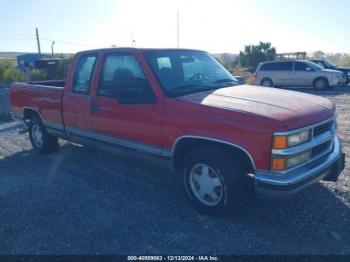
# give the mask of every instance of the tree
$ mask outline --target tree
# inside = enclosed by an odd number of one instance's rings
[[[350,66],[350,54],[342,53],[326,53],[322,51],[317,51],[313,53],[312,53],[309,58],[312,59],[328,60],[329,61],[339,66],[348,67]]]
[[[313,58],[318,59],[326,59],[326,53],[323,53],[325,52],[319,50],[319,51],[314,52],[312,55]]]
[[[24,76],[17,67],[14,66],[14,64],[8,61],[0,61],[0,83],[9,83],[17,81],[24,81]]]
[[[243,67],[250,67],[255,69],[258,65],[260,63],[266,61],[273,60],[274,57],[276,53],[276,48],[272,47],[270,42],[260,42],[259,45],[249,45],[245,46],[244,51],[241,51],[237,60],[239,65]]]

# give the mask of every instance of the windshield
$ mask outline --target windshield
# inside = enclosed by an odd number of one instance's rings
[[[206,52],[198,51],[170,50],[172,51],[149,51],[145,52],[145,56],[160,84],[166,96],[171,97],[175,97],[187,94],[226,87],[239,84],[238,82],[222,65]]]
[[[322,61],[325,66],[326,64],[326,67],[330,68],[334,68],[338,67],[334,64],[328,61]]]

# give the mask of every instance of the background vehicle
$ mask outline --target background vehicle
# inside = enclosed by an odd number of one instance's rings
[[[343,67],[339,67],[336,65],[326,60],[309,60],[312,62],[316,63],[326,69],[330,69],[340,71],[344,73],[346,77],[346,84],[350,83],[350,68]]]
[[[344,157],[336,132],[335,105],[327,99],[293,92],[238,84],[233,76],[206,52],[201,51],[174,49],[144,49],[119,48],[80,52],[75,57],[66,81],[52,81],[32,83],[14,83],[11,89],[11,101],[14,118],[23,122],[29,131],[29,136],[34,148],[41,153],[55,152],[58,137],[83,144],[94,144],[112,148],[119,146],[171,159],[175,171],[183,177],[184,185],[191,203],[201,211],[215,215],[235,211],[249,198],[253,190],[260,196],[278,198],[292,194],[321,179],[336,181],[344,166]]]
[[[276,86],[274,87],[285,86],[303,86],[307,87],[312,86],[316,89],[325,89],[344,85],[346,81],[345,77],[343,73],[335,70],[325,69],[318,65],[312,62],[304,60],[298,60],[294,61],[278,61],[261,63],[258,67],[255,74],[255,84],[269,87]]]
[[[238,83],[242,84],[246,84],[244,83],[246,82],[244,77],[242,76],[234,76]]]

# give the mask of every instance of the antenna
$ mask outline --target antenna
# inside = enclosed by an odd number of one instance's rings
[[[180,39],[178,38],[180,38],[179,33],[180,27],[180,23],[179,18],[180,20],[179,15],[179,10],[177,10],[177,48],[179,48],[179,43]]]
[[[131,40],[132,47],[136,47],[136,40],[134,39],[133,32],[132,28],[130,28],[130,32]]]

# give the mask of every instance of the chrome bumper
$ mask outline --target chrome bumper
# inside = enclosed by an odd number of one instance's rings
[[[291,171],[280,175],[275,173],[262,172],[255,174],[255,190],[257,195],[261,197],[282,197],[291,195],[322,179],[332,176],[332,180],[336,180],[341,172],[344,168],[344,157],[339,139],[335,136],[333,149],[331,153],[307,164]]]

